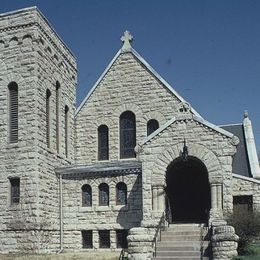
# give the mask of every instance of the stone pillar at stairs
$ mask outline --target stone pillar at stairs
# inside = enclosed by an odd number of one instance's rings
[[[212,247],[213,259],[216,260],[229,260],[233,258],[231,257],[237,256],[237,248],[239,237],[235,234],[235,230],[232,226],[224,225],[223,226],[219,226],[214,228],[213,231],[213,235],[211,239],[212,243]]]
[[[153,242],[153,236],[149,234],[149,229],[142,227],[136,227],[131,229],[130,228],[129,234],[127,238],[128,242],[128,259],[135,260],[144,260],[151,259],[153,254],[153,250],[152,246]]]

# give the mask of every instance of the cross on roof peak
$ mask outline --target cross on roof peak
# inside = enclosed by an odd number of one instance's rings
[[[121,37],[121,41],[123,42],[122,50],[127,50],[131,49],[131,44],[129,43],[133,41],[133,37],[130,33],[130,32],[126,30],[124,33],[125,34]]]

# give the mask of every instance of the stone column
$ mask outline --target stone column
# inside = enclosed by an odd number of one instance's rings
[[[157,194],[158,198],[158,211],[163,212],[165,209],[165,200],[164,187],[165,186],[162,185],[158,186]]]
[[[157,211],[157,187],[156,186],[152,186],[152,208],[153,206],[152,210],[154,211]]]
[[[211,209],[213,210],[217,209],[217,185],[215,184],[211,184]]]
[[[217,194],[217,206],[218,210],[222,210],[222,186],[221,184],[217,184],[216,188]]]

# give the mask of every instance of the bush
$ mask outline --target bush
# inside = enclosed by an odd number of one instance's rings
[[[249,246],[249,242],[250,244],[255,238],[259,237],[260,233],[260,212],[252,212],[244,210],[240,210],[239,212],[236,212],[231,215],[228,219],[228,223],[234,227],[236,233],[239,237],[238,247],[238,251],[239,255],[245,255],[252,254],[252,250]]]

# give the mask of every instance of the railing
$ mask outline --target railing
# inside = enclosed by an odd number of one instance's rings
[[[119,260],[124,260],[128,258],[125,256],[126,250],[123,248],[120,253],[119,258]]]
[[[154,254],[153,252],[154,257],[156,257],[157,251],[157,242],[160,241],[161,241],[161,232],[167,230],[165,229],[169,226],[168,215],[169,217],[168,210],[165,210],[163,213],[163,214],[156,229],[156,230],[153,241]]]

